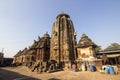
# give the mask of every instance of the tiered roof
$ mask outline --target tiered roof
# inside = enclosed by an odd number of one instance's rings
[[[42,48],[46,46],[48,47],[50,47],[49,45],[50,45],[50,43],[49,44],[47,40],[50,39],[50,37],[48,33],[45,33],[44,36],[42,37],[41,38],[38,36],[38,40],[34,40],[34,43],[29,47],[29,49],[26,48],[24,50],[21,51],[21,50],[14,57],[18,57],[19,56],[27,54],[30,50],[35,50],[36,49]],[[50,40],[49,41],[50,41]]]
[[[96,44],[93,42],[92,41],[86,34],[82,34],[82,36],[78,44],[77,45],[78,49],[79,48],[91,46],[96,47]]]

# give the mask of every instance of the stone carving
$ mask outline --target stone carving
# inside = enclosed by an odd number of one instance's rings
[[[75,49],[75,45],[76,39],[74,35],[75,32],[74,27],[69,15],[64,13],[60,14],[56,17],[56,20],[53,25],[52,30],[51,42],[50,47],[51,47],[50,50],[50,60],[61,61],[67,61],[65,60],[69,61],[73,61],[75,59],[74,56],[75,52],[76,54]]]

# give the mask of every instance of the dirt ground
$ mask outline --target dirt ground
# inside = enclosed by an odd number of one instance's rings
[[[51,73],[45,73],[39,74],[35,72],[31,72],[27,67],[21,66],[19,67],[8,67],[0,68],[0,80],[120,80],[120,74],[116,75],[108,74],[104,74],[97,72],[79,71],[80,72],[66,71],[62,71]]]

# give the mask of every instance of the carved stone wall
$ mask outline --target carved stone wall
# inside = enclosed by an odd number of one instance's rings
[[[56,18],[56,20],[53,24],[52,31],[51,41],[50,48],[50,60],[63,61],[73,61],[75,59],[76,49],[75,51],[76,40],[76,36],[73,24],[71,18],[70,20],[70,16],[64,13],[61,13],[63,14],[59,14]]]
[[[50,52],[50,38],[49,34],[45,33],[47,34],[44,34],[44,36],[38,40],[38,45],[36,47],[37,53],[36,58],[36,62],[37,60],[44,61],[48,61],[49,60]]]
[[[93,46],[88,46],[90,47],[81,48],[77,48],[78,54],[78,58],[89,58],[89,56],[94,56],[92,55],[96,52],[95,51],[92,47]]]

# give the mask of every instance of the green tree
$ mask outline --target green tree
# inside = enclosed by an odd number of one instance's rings
[[[120,44],[116,43],[113,43],[106,48],[103,50],[113,50],[120,49]]]
[[[102,50],[101,46],[96,45],[98,46],[94,49],[97,51],[98,51]]]

